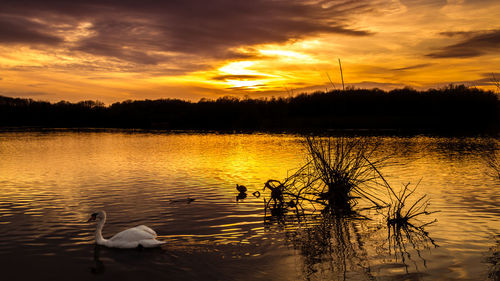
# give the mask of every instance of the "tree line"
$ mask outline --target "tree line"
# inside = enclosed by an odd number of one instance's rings
[[[211,130],[290,131],[331,129],[406,130],[492,132],[498,132],[500,117],[499,111],[500,103],[498,96],[494,92],[468,87],[451,85],[445,88],[420,91],[409,88],[386,91],[378,89],[358,89],[338,90],[286,97],[254,99],[246,98],[224,97],[212,100],[205,99],[195,102],[173,99],[143,100],[117,102],[107,106],[98,101],[84,101],[73,103],[62,101],[54,103],[29,99],[15,98],[0,96],[0,127],[39,127],[72,128],[90,127],[99,128],[131,128],[181,130]]]

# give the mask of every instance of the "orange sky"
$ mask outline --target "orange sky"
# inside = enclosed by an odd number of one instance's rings
[[[500,79],[500,2],[496,0],[423,0],[386,0],[334,1],[262,0],[164,1],[83,0],[67,1],[55,0],[39,1],[33,0],[19,1],[3,0],[0,15],[0,95],[52,101],[98,100],[108,103],[130,99],[176,98],[198,100],[203,97],[214,98],[225,95],[259,97],[287,95],[341,87],[337,58],[342,59],[345,83],[358,87],[390,89],[407,85],[419,89],[457,83],[488,88],[493,74]]]

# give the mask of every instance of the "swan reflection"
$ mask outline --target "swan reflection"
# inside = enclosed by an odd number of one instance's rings
[[[95,245],[94,248],[94,266],[90,268],[91,273],[97,275],[103,274],[105,272],[106,268],[104,264],[100,259],[101,246],[99,245]]]

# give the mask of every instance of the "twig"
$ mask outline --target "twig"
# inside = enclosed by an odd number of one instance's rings
[[[338,59],[340,70],[342,82],[342,87],[343,91],[345,91],[344,84],[343,73],[340,59],[339,57]]]

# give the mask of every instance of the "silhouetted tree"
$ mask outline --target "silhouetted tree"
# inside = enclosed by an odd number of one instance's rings
[[[409,88],[396,89],[391,91],[359,89],[348,88],[344,91],[317,92],[310,94],[300,94],[295,97],[259,99],[224,97],[215,100],[201,99],[198,103],[174,99],[144,100],[135,101],[129,100],[106,106],[101,102],[88,100],[75,103],[64,101],[53,103],[0,96],[0,126],[86,127],[145,128],[165,129],[222,130],[305,130],[328,129],[374,129],[448,131],[475,132],[498,131],[500,122],[499,108],[500,104],[498,97],[495,93],[474,88],[451,85],[445,88],[420,91]]]

